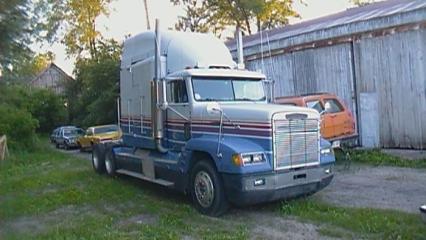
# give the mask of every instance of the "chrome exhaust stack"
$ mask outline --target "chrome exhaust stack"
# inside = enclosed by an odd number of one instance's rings
[[[153,129],[153,138],[155,142],[156,148],[159,152],[163,153],[167,152],[167,149],[163,147],[162,142],[164,136],[163,125],[163,107],[168,105],[165,101],[165,83],[161,75],[161,53],[160,55],[161,47],[161,37],[160,30],[159,19],[156,19],[155,24],[155,76],[153,81],[151,85],[151,110]],[[160,85],[162,89],[161,103],[160,100]]]
[[[244,59],[243,54],[243,47],[242,34],[241,30],[239,26],[237,26],[236,31],[236,36],[235,36],[237,43],[236,41],[237,47],[237,68],[240,69],[245,69]]]

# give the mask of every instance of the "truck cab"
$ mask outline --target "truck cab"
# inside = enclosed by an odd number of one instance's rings
[[[118,102],[119,125],[123,134],[121,141],[95,145],[91,161],[96,172],[112,175],[125,174],[187,193],[192,199],[196,208],[203,214],[217,216],[224,213],[230,204],[245,205],[312,194],[328,185],[333,177],[334,154],[330,144],[320,137],[320,114],[312,109],[300,107],[272,104],[268,95],[269,83],[263,74],[238,68],[224,44],[213,36],[208,34],[157,31],[143,33],[125,41],[122,57],[120,83],[120,98]]]

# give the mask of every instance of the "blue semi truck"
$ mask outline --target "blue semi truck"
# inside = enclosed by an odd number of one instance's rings
[[[320,114],[313,109],[273,104],[269,95],[270,83],[263,74],[246,70],[234,62],[226,46],[212,35],[208,34],[162,31],[146,32],[125,40],[121,61],[120,96],[118,103],[119,123],[123,136],[121,141],[97,144],[93,149],[92,164],[96,172],[111,175],[124,174],[181,191],[191,197],[195,206],[201,213],[217,217],[227,210],[230,204],[244,205],[290,198],[314,193],[327,186],[333,177],[334,154],[330,144],[321,138],[319,128]]]

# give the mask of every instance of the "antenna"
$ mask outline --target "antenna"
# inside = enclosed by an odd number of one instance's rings
[[[271,101],[274,102],[275,100],[274,93],[275,95],[275,73],[274,62],[272,58],[271,49],[270,45],[269,36],[268,32],[267,31],[266,33],[268,48],[270,62],[272,69],[271,90]]]
[[[146,20],[147,26],[147,30],[150,30],[150,27],[149,14],[147,0],[143,0],[143,2],[145,10]]]
[[[262,73],[264,73],[264,63],[263,48],[263,42],[262,29],[260,29],[260,37],[261,51],[260,50],[261,54],[261,65]]]

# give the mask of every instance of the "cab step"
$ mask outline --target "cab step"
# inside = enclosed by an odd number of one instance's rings
[[[123,169],[118,169],[116,172],[120,174],[122,174],[126,175],[140,179],[151,182],[167,187],[173,187],[174,185],[174,183],[166,180],[157,178],[155,179],[148,177],[140,173],[135,172]]]

